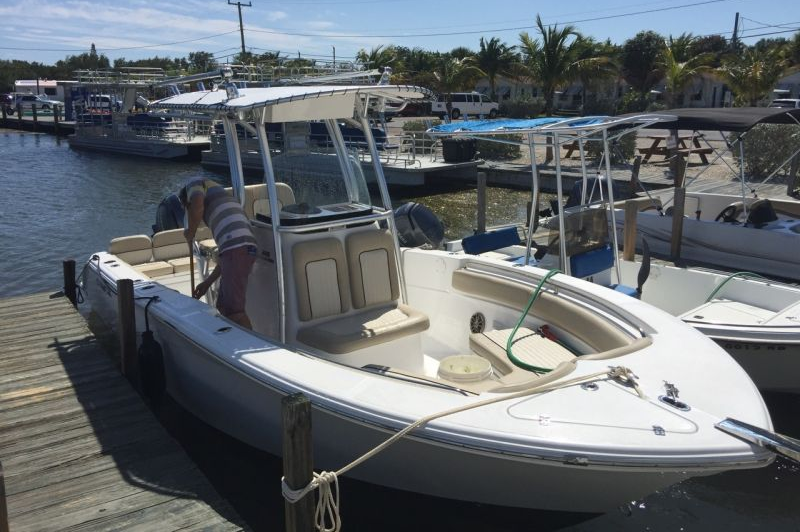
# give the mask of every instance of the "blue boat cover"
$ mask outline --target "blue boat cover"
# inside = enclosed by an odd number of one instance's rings
[[[526,131],[564,122],[564,126],[575,128],[601,124],[609,118],[605,116],[590,116],[577,119],[573,117],[569,118],[561,117],[547,117],[531,119],[501,119],[466,121],[452,122],[448,124],[441,124],[428,129],[429,133],[452,133],[467,132],[478,133]]]

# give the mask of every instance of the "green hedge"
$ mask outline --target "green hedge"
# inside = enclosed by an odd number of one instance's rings
[[[745,173],[748,178],[766,178],[773,172],[796,150],[800,147],[800,133],[797,126],[791,125],[767,124],[759,124],[752,128],[744,137],[744,153]],[[739,165],[738,144],[734,146],[733,152],[737,166]],[[728,142],[732,142],[737,138],[737,134],[731,134]],[[783,173],[788,173],[789,163],[783,169]]]

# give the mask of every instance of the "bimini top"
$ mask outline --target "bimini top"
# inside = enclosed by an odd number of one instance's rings
[[[628,125],[667,122],[675,120],[674,116],[658,114],[639,114],[623,117],[594,116],[565,118],[561,117],[551,117],[531,119],[513,119],[461,121],[438,125],[429,129],[428,133],[434,135],[478,135],[512,133],[574,133],[613,128]]]
[[[266,110],[265,122],[276,122],[342,118],[352,117],[357,99],[366,96],[381,97],[393,100],[428,98],[433,95],[429,90],[414,86],[388,85],[371,85],[355,86],[334,85],[330,86],[292,86],[261,88],[244,88],[229,92],[223,88],[213,90],[190,92],[168,97],[152,103],[150,108],[200,112],[220,115],[232,112],[244,112],[262,108]]]
[[[708,131],[722,131],[741,132],[746,131],[760,123],[800,125],[800,109],[779,108],[741,107],[739,108],[689,108],[671,109],[663,112],[674,116],[678,119],[673,123],[669,124],[669,129]],[[629,114],[620,117],[634,116]]]

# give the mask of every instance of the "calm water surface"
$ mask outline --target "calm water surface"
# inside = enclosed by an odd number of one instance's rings
[[[0,129],[0,184],[3,188],[0,203],[0,296],[58,290],[61,285],[61,259],[74,257],[80,265],[95,251],[105,249],[111,237],[149,232],[160,199],[174,191],[190,176],[199,174],[220,179],[219,175],[204,170],[196,163],[163,162],[71,150],[66,143],[49,136]],[[771,466],[756,470],[733,472],[688,481],[600,516],[592,516],[507,509],[448,501],[399,492],[344,479],[341,484],[344,530],[419,531],[527,531],[558,530],[581,531],[606,530],[642,531],[723,530],[800,531],[800,468],[780,458]],[[281,464],[277,459],[232,440],[170,403],[159,414],[162,421],[245,520],[256,530],[282,530],[283,505],[280,493]],[[453,192],[429,191],[413,196],[407,193],[395,198],[396,203],[412,200],[427,204],[444,220],[449,238],[472,233],[476,200],[474,189]],[[487,224],[524,219],[527,193],[489,188]],[[800,396],[765,395],[777,431],[800,438]]]

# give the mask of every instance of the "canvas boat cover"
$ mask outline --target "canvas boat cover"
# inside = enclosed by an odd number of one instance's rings
[[[674,115],[678,119],[674,122],[669,124],[669,129],[706,131],[721,131],[744,132],[761,123],[778,124],[789,124],[800,125],[800,109],[751,107],[741,107],[737,108],[682,108],[663,111],[664,114]],[[652,128],[664,128],[656,124],[646,126]],[[620,117],[635,116],[634,114],[620,115]]]

